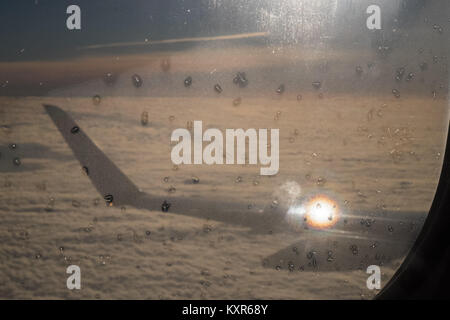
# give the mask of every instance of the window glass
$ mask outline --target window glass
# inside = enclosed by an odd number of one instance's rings
[[[412,247],[426,219],[438,183],[448,128],[448,78],[449,10],[447,1],[396,0],[166,1],[79,1],[74,8],[68,1],[5,1],[0,5],[2,49],[0,53],[0,267],[0,298],[74,298],[97,299],[123,298],[176,299],[372,299],[390,279]],[[82,291],[69,289],[67,267],[80,267]]]

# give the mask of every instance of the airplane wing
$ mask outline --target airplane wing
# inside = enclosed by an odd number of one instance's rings
[[[274,208],[268,205],[262,213],[252,213],[247,209],[248,204],[242,203],[227,203],[211,199],[193,199],[173,196],[165,197],[143,193],[95,144],[83,131],[81,127],[64,111],[60,107],[49,105],[43,106],[66,141],[85,172],[99,193],[104,197],[107,204],[119,206],[128,205],[138,208],[153,211],[161,211],[218,221],[247,227],[258,233],[276,232],[284,220],[283,208]]]
[[[139,191],[138,187],[104,154],[69,115],[59,107],[50,105],[43,106],[66,141],[98,192],[104,197],[107,204],[120,206],[127,205],[152,211],[165,211],[172,213],[213,220],[230,224],[248,227],[251,232],[266,234],[277,232],[289,232],[289,226],[286,222],[285,217],[286,208],[267,206],[262,213],[249,213],[246,203],[225,203],[215,199],[194,199],[179,197],[166,198],[147,194]],[[263,259],[262,263],[264,267],[289,269],[330,271],[331,270],[352,270],[366,267],[371,264],[379,265],[397,258],[402,257],[410,246],[404,242],[414,239],[414,233],[408,232],[396,232],[395,237],[389,235],[388,226],[403,220],[409,215],[397,214],[388,219],[379,217],[377,224],[371,227],[370,232],[361,228],[360,221],[364,214],[347,217],[349,222],[347,226],[334,229],[322,230],[302,230],[298,233],[299,241]]]
[[[142,196],[139,190],[127,176],[98,148],[69,115],[57,106],[48,105],[44,105],[45,109],[80,163],[83,169],[88,176],[95,187],[102,196],[110,199],[110,202],[119,205],[128,205],[134,203]]]

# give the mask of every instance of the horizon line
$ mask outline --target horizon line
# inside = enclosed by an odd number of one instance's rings
[[[148,45],[157,44],[171,44],[175,43],[196,42],[210,41],[225,40],[230,40],[252,38],[265,37],[269,35],[269,32],[255,32],[251,33],[233,34],[219,36],[199,37],[176,38],[152,41],[148,40],[148,41],[122,42],[92,45],[79,47],[78,49],[82,50],[86,50],[117,47],[136,46]]]

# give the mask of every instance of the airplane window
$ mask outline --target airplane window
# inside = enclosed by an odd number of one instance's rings
[[[0,98],[0,299],[62,298],[75,299],[373,299],[394,274],[414,244],[425,221],[439,181],[448,130],[448,99],[449,5],[446,1],[404,0],[277,0],[73,1],[3,1],[1,5]]]

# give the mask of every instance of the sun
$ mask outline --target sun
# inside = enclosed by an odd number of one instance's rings
[[[323,195],[319,195],[309,200],[306,206],[305,218],[308,225],[312,227],[321,229],[328,228],[336,224],[339,218],[339,209],[337,203],[331,199]]]

